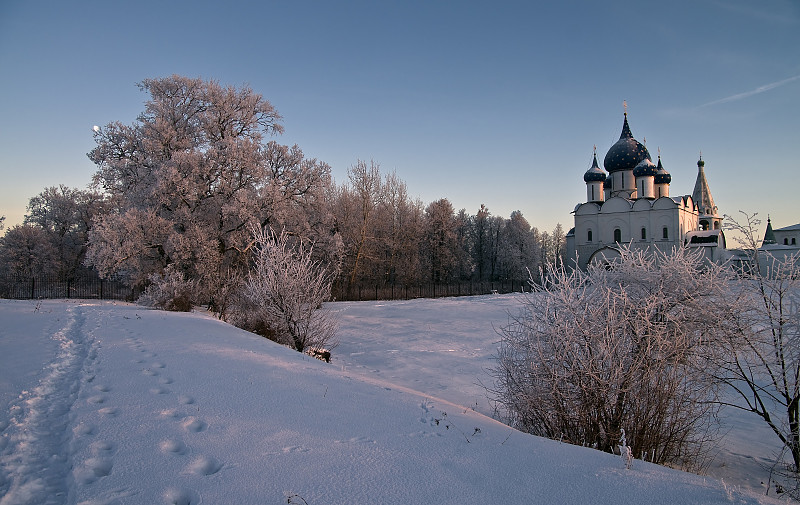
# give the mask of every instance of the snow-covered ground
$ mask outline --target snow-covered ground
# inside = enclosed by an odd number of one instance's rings
[[[290,503],[324,504],[605,503],[771,503],[747,473],[759,470],[757,458],[734,458],[734,452],[765,457],[775,444],[760,435],[758,423],[740,425],[741,416],[730,417],[732,427],[717,461],[734,461],[710,469],[726,481],[688,474],[637,461],[628,471],[619,457],[522,434],[487,417],[492,407],[479,383],[486,383],[497,336],[493,328],[504,324],[519,302],[516,295],[450,299],[330,304],[341,315],[340,342],[329,365],[200,314],[167,313],[122,303],[79,301],[0,301],[0,504],[249,504]]]

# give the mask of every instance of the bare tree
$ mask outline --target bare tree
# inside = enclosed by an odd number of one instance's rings
[[[726,275],[716,266],[705,266],[700,255],[684,248],[675,250],[671,255],[620,248],[621,258],[608,269],[590,268],[588,272],[553,267],[534,293],[527,296],[522,311],[501,332],[501,344],[493,374],[496,381],[495,395],[516,426],[531,433],[605,451],[614,451],[623,433],[634,455],[655,462],[692,468],[704,464],[703,454],[713,429],[714,389],[702,370],[703,347],[718,326],[714,316],[707,316],[708,303],[725,291]]]
[[[726,215],[726,227],[739,235],[737,239],[744,248],[747,259],[737,291],[746,303],[739,306],[728,314],[726,339],[719,341],[725,350],[718,355],[720,363],[716,379],[731,387],[735,393],[734,399],[728,405],[754,413],[766,423],[781,442],[791,461],[783,474],[795,483],[788,487],[794,498],[800,499],[800,313],[800,253],[785,253],[779,248],[774,251],[759,248],[758,230],[760,223],[755,214],[743,214],[742,223]]]
[[[292,248],[286,231],[278,235],[257,226],[253,231],[256,246],[254,266],[248,276],[244,286],[243,304],[237,310],[238,325],[259,333],[280,343],[290,346],[300,352],[329,350],[335,346],[335,336],[338,326],[334,313],[323,307],[323,302],[330,300],[332,276],[330,272],[312,258],[312,251],[300,243]]]

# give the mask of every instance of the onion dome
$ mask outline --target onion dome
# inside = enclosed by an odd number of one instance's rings
[[[625,113],[623,127],[621,135],[619,139],[608,151],[604,159],[604,167],[609,172],[614,172],[624,170],[629,170],[635,167],[644,159],[651,159],[650,155],[645,146],[633,138],[627,119],[627,113]]]
[[[584,180],[586,183],[593,182],[604,182],[606,179],[606,174],[599,166],[596,155],[596,147],[595,149],[592,166],[585,172],[584,176]]]
[[[650,159],[645,158],[645,159],[638,163],[634,169],[632,174],[636,177],[653,176],[657,174],[658,170],[656,166],[652,162]]]
[[[609,173],[606,178],[604,182],[604,189],[611,189],[613,185],[612,183],[613,179],[612,180],[612,175]]]
[[[661,160],[660,155],[658,157],[657,172],[654,179],[654,184],[671,184],[671,176],[663,167]]]

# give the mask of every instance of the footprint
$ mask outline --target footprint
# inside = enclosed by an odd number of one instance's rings
[[[157,371],[149,369],[145,369],[141,371],[143,375],[152,376],[157,376],[160,374]]]
[[[205,422],[192,416],[188,416],[182,423],[182,425],[187,431],[196,432],[200,432],[205,430],[207,426]]]
[[[102,456],[107,455],[113,452],[116,447],[114,443],[109,441],[101,440],[90,443],[90,449],[93,454],[97,456]]]
[[[171,384],[175,381],[171,378],[167,377],[163,377],[158,381],[162,384],[169,385],[167,384]]]
[[[169,393],[169,390],[165,388],[161,387],[157,387],[149,390],[151,394],[160,395]]]
[[[310,449],[299,446],[290,446],[282,448],[282,453],[286,454],[293,453],[301,453],[310,452]]]
[[[165,504],[170,505],[194,505],[200,503],[200,499],[198,494],[192,490],[173,488],[168,488],[163,495]]]
[[[157,368],[162,369],[166,367],[167,366],[163,363],[159,362],[155,362],[150,366],[153,368]]]
[[[105,416],[114,417],[118,414],[119,410],[117,408],[113,407],[105,407],[98,410],[99,413]]]
[[[101,404],[105,402],[107,398],[103,395],[96,395],[91,397],[87,398],[87,402],[97,404]]]
[[[94,457],[86,460],[84,464],[74,469],[73,473],[75,480],[82,484],[89,484],[100,478],[110,475],[113,465],[112,461],[108,458]]]
[[[167,439],[160,442],[159,446],[162,452],[167,453],[172,453],[178,455],[183,455],[188,452],[188,448],[182,441],[173,439]]]
[[[73,428],[73,433],[76,437],[81,436],[86,436],[91,435],[95,433],[95,428],[92,424],[81,422]]]
[[[185,417],[185,414],[177,409],[165,409],[160,412],[160,416],[164,417],[179,419]]]
[[[221,464],[213,458],[208,456],[199,456],[189,463],[185,469],[185,473],[191,473],[197,475],[212,475],[218,472],[222,468],[222,464]]]
[[[192,397],[188,395],[180,395],[178,398],[179,403],[183,405],[187,405],[194,404],[196,400]]]
[[[109,386],[105,385],[98,385],[94,387],[94,389],[100,392],[108,392],[112,389]]]
[[[348,440],[336,440],[335,443],[344,444],[344,443],[357,444],[376,444],[375,440],[364,437],[355,437]]]

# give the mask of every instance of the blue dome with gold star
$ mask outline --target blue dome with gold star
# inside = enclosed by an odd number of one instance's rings
[[[671,184],[671,176],[663,167],[661,160],[660,155],[658,157],[657,172],[654,178],[654,184]]]
[[[627,113],[625,113],[623,128],[620,138],[609,150],[604,159],[604,167],[609,172],[614,172],[624,170],[631,170],[644,160],[651,160],[651,156],[645,146],[633,138],[627,119]]]
[[[633,171],[633,175],[636,177],[650,176],[654,176],[657,174],[658,170],[655,164],[653,164],[651,160],[646,158],[637,164]]]
[[[604,182],[606,178],[606,173],[600,168],[597,159],[596,152],[593,157],[593,163],[591,167],[585,172],[584,176],[584,180],[586,183],[593,182]]]

